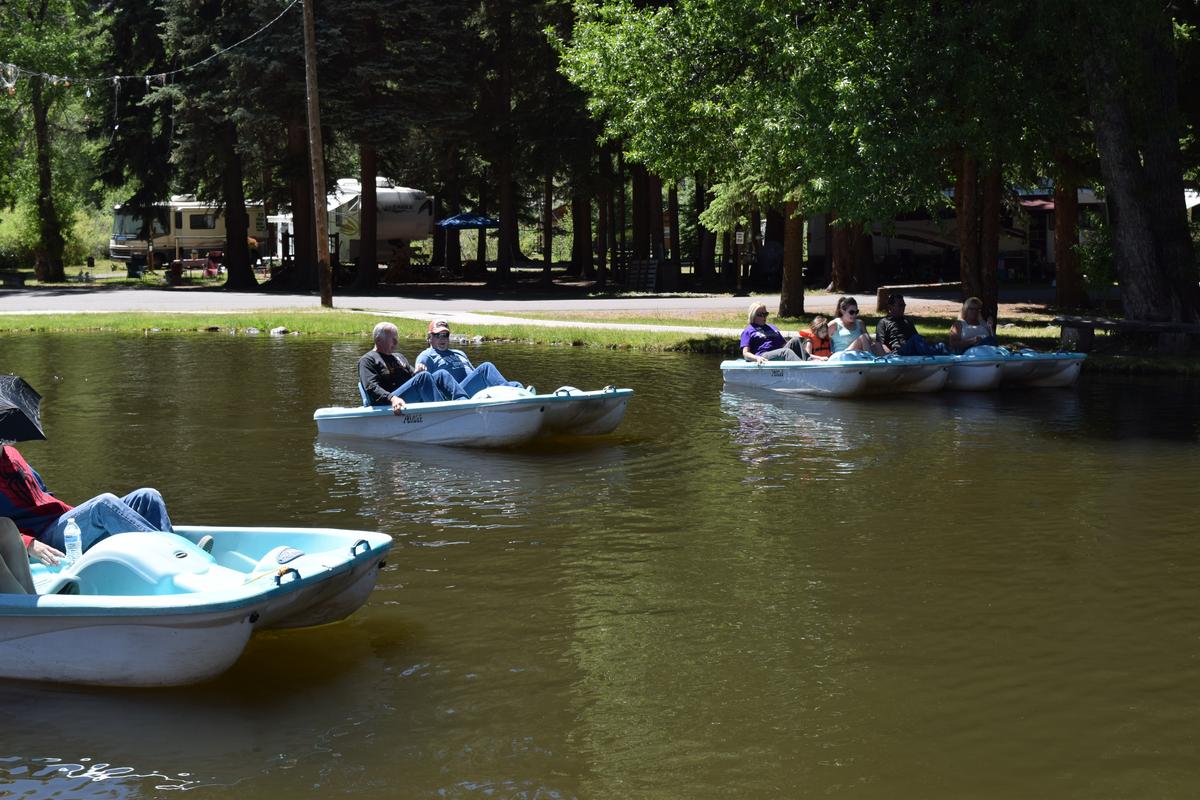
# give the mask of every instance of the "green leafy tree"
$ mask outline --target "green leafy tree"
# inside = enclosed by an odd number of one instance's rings
[[[5,54],[4,61],[20,67],[5,78],[6,87],[11,81],[11,90],[0,95],[0,148],[7,149],[19,165],[0,186],[11,202],[15,198],[30,200],[37,219],[36,273],[39,280],[53,282],[64,280],[65,221],[72,219],[69,210],[78,196],[81,177],[78,158],[56,159],[56,152],[85,156],[90,152],[82,143],[82,124],[77,91],[66,76],[77,76],[88,71],[87,51],[83,44],[89,13],[87,4],[70,0],[11,0],[0,5],[0,53]],[[69,150],[58,146],[59,137],[69,141]]]

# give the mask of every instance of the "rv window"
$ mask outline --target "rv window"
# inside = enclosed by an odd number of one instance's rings
[[[174,216],[175,216],[174,228],[178,230],[182,229],[183,225],[183,215],[182,211],[176,211]]]
[[[192,214],[189,218],[189,228],[193,230],[201,229],[210,230],[216,228],[216,216],[212,214]]]

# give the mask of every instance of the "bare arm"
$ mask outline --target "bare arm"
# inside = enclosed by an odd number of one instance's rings
[[[763,363],[767,360],[751,352],[749,347],[743,347],[742,354],[745,360],[752,361],[759,364]]]

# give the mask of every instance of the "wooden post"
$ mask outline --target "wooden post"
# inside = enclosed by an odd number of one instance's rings
[[[321,133],[316,61],[314,0],[303,0],[308,139],[313,185],[315,239],[317,264],[322,307],[332,307],[332,276],[329,255],[328,225],[323,156],[323,146]]]

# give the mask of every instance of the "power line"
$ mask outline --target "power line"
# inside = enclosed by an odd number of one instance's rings
[[[276,17],[248,36],[237,42],[221,49],[196,63],[180,68],[164,72],[141,75],[113,75],[97,78],[86,78],[66,76],[26,69],[15,64],[7,63],[0,63],[0,89],[12,90],[19,76],[44,78],[54,84],[101,84],[111,82],[115,85],[124,80],[145,80],[148,84],[152,79],[165,83],[169,77],[193,70],[232,50],[241,46],[264,33],[287,14],[296,5],[301,4],[304,0],[293,0]]]

